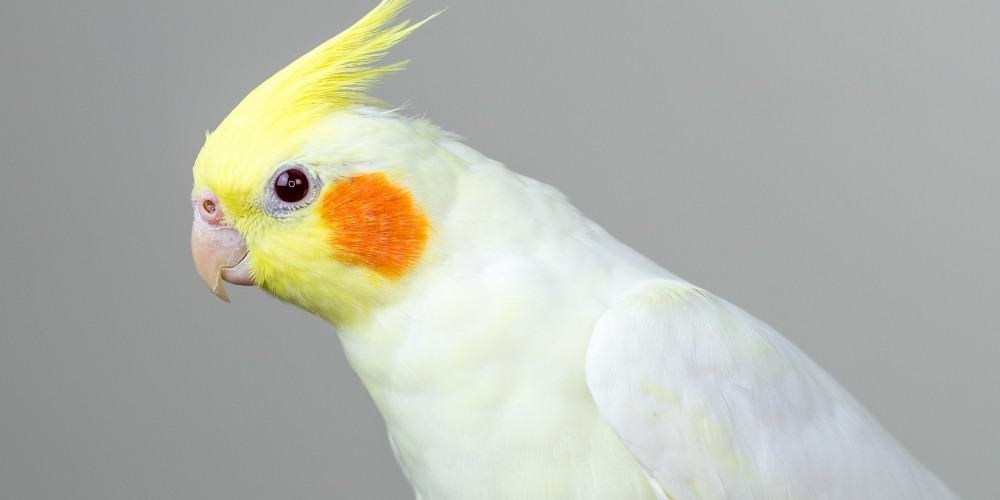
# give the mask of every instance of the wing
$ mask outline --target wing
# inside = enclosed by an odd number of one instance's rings
[[[849,394],[818,366],[767,325],[725,301],[687,283],[671,280],[659,280],[645,283],[611,305],[597,323],[587,354],[587,382],[599,411],[654,481],[674,500],[705,499],[838,499],[947,499],[958,498],[902,448]]]

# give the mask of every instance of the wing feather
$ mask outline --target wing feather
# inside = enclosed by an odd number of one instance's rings
[[[917,462],[828,374],[767,325],[734,306],[690,284],[673,280],[658,280],[644,284],[614,303],[598,321],[587,354],[587,381],[599,411],[646,470],[674,500],[703,499],[839,499],[957,499],[944,484]]]

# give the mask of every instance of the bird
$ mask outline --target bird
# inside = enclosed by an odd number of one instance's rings
[[[251,285],[328,321],[386,424],[390,446],[417,499],[831,500],[956,499],[955,493],[916,459],[828,373],[771,327],[726,300],[671,273],[618,240],[575,208],[559,190],[506,168],[424,118],[411,118],[368,94],[379,80],[404,68],[404,63],[382,64],[390,49],[429,21],[398,20],[409,0],[383,0],[352,26],[298,58],[256,87],[207,135],[193,165],[191,245],[196,272],[212,292],[228,302],[225,284]]]

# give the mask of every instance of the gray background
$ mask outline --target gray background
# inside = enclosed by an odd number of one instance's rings
[[[617,2],[420,0],[411,10],[413,17],[451,8],[395,51],[392,59],[413,58],[413,65],[375,93],[466,136],[470,144],[522,172],[556,185],[595,220],[666,267],[738,303],[787,334],[855,393],[914,453],[968,499],[996,499],[1000,454],[997,301],[1000,282],[998,212],[1000,3],[984,1],[714,2],[640,1]],[[0,209],[0,280],[0,499],[233,499],[408,498],[410,494],[391,457],[378,415],[345,362],[332,328],[253,289],[232,290],[235,304],[227,306],[207,293],[192,269],[188,251],[190,167],[207,128],[214,127],[247,91],[284,64],[351,23],[375,2],[301,2],[24,2],[0,5]]]

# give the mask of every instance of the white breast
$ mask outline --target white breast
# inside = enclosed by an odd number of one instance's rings
[[[451,221],[451,231],[437,237],[456,240],[478,251],[457,253],[435,266],[435,272],[415,278],[410,298],[380,312],[370,326],[341,334],[349,359],[383,413],[403,470],[425,500],[490,498],[515,499],[657,499],[644,472],[597,412],[585,381],[584,362],[592,328],[611,297],[644,276],[666,273],[613,240],[574,210],[551,188],[505,172],[497,173],[487,170],[464,180],[462,206],[453,212],[469,217],[469,222]],[[499,197],[508,197],[509,211],[475,215],[476,206],[495,206]],[[533,216],[546,220],[545,224],[532,223]],[[576,238],[567,242],[567,232]]]

